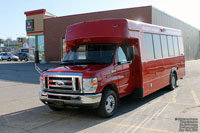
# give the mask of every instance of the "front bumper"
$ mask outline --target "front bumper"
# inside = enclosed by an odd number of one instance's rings
[[[61,106],[90,106],[94,108],[98,107],[100,103],[102,95],[102,93],[94,94],[74,95],[76,94],[61,94],[46,92],[42,90],[41,89],[39,93],[40,99],[41,101],[46,104],[55,104],[55,106],[57,102],[61,102],[64,104]]]

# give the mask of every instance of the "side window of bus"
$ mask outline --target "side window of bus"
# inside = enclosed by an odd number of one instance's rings
[[[168,43],[169,55],[170,56],[174,56],[175,54],[174,53],[174,49],[172,36],[167,36]]]
[[[130,62],[131,60],[130,56],[131,56],[129,52],[130,49],[129,48],[127,44],[123,44],[121,45],[120,45],[118,49],[118,53],[117,60],[118,64],[125,64]]]
[[[178,56],[180,54],[179,49],[178,42],[178,38],[175,36],[173,36],[173,40],[174,48],[175,56]]]
[[[159,36],[161,37],[161,42],[162,50],[163,58],[167,58],[169,56],[168,53],[168,48],[167,41],[167,37],[168,36],[164,35]]]
[[[158,59],[162,58],[162,54],[160,40],[160,36],[156,34],[153,34],[154,50],[155,54],[155,58]]]
[[[182,37],[178,37],[178,43],[179,47],[180,55],[184,55],[184,50]]]
[[[152,34],[145,33],[144,36],[146,51],[146,56],[147,60],[153,60],[154,58],[154,54],[153,43]]]

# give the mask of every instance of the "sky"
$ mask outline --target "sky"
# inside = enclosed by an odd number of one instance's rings
[[[61,16],[77,14],[109,10],[127,8],[142,6],[146,6],[151,5],[166,13],[179,19],[199,29],[200,29],[200,0],[0,0],[1,5],[0,12],[0,38],[6,39],[7,38],[15,39],[18,37],[22,37],[26,36],[25,25],[25,21],[26,17],[24,14],[25,11],[28,11],[40,9],[45,9],[49,12],[57,16]]]

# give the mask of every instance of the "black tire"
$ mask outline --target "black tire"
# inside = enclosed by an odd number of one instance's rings
[[[26,58],[25,60],[27,63],[28,59],[28,58]]]
[[[170,76],[170,83],[168,87],[169,90],[174,90],[177,86],[177,80],[175,72],[174,74],[173,72]]]
[[[52,105],[48,105],[49,108],[54,111],[61,111],[65,109],[61,107],[56,107]]]
[[[110,89],[107,89],[103,91],[102,97],[99,108],[97,110],[98,115],[102,117],[111,117],[116,112],[118,104],[118,98],[116,92]],[[109,106],[110,104],[110,111],[109,108],[106,109],[106,104],[107,106],[108,108]],[[108,101],[109,99],[110,100],[109,102],[111,103],[108,103]]]
[[[8,57],[7,61],[11,61],[10,57],[9,59]]]

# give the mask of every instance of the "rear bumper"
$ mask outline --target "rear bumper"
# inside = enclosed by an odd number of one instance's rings
[[[76,95],[70,94],[61,94],[46,92],[42,90],[40,90],[39,95],[40,95],[40,99],[43,103],[48,104],[55,104],[55,106],[57,102],[62,102],[63,104],[63,106],[90,106],[94,108],[98,107],[100,103],[102,95],[101,93],[95,94]]]

